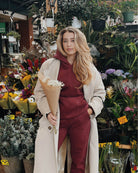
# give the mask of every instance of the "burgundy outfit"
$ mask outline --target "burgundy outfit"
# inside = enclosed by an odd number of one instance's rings
[[[71,148],[71,159],[72,157],[71,173],[85,173],[85,163],[88,144],[90,129],[90,118],[88,113],[87,110],[89,106],[84,97],[83,88],[81,87],[81,83],[77,80],[75,75],[73,72],[73,67],[61,53],[57,51],[57,54],[54,56],[61,61],[60,66],[60,68],[58,76],[58,80],[63,82],[64,84],[63,88],[62,88],[59,101],[60,111],[60,121],[59,134],[59,138],[58,149],[61,146],[66,136],[68,135],[70,140]]]

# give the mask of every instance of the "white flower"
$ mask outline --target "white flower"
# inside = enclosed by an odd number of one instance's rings
[[[41,49],[37,52],[42,53],[42,50]]]
[[[61,82],[57,80],[48,80],[48,85],[51,86],[64,86],[63,82]]]
[[[34,41],[32,41],[32,45],[35,45],[37,43]]]
[[[35,98],[34,95],[30,96],[28,99],[29,103],[34,103],[35,102]]]
[[[4,85],[5,86],[4,82],[0,82],[0,86]]]
[[[20,75],[18,74],[14,74],[14,76],[16,79],[20,79]]]

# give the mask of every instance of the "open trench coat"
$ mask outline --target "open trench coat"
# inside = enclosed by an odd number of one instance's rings
[[[64,173],[64,168],[66,155],[66,151],[67,151],[68,159],[67,165],[68,169],[68,173],[70,173],[71,162],[69,142],[69,139],[66,138],[61,147],[59,151],[58,150],[58,140],[60,117],[60,110],[58,105],[57,120],[57,125],[56,127],[57,131],[56,135],[52,130],[51,125],[45,115],[50,112],[50,108],[49,108],[47,100],[40,83],[38,79],[34,92],[38,108],[42,114],[43,115],[39,122],[39,128],[37,134],[35,145],[35,156],[34,173]],[[96,117],[101,111],[103,107],[103,102],[105,98],[105,91],[103,83],[100,74],[97,70],[93,64],[91,64],[92,78],[91,83],[90,81],[89,85],[84,85],[83,88],[84,92],[84,96],[89,105],[93,108],[95,114],[91,115],[90,116],[91,126],[87,155],[85,173],[98,173],[99,152],[98,151],[98,133],[97,126]],[[40,70],[43,74],[51,79],[52,79],[56,80],[58,76],[60,66],[60,62],[59,60],[54,58],[50,58],[45,62],[43,64],[40,69]]]

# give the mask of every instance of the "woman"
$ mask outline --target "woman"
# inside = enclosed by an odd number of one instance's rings
[[[66,154],[66,150],[67,152],[68,173],[98,173],[98,133],[97,129],[96,116],[100,113],[103,106],[103,102],[105,98],[105,92],[101,77],[99,73],[93,64],[92,59],[89,48],[87,44],[86,39],[84,35],[80,30],[71,27],[67,27],[60,32],[58,36],[57,43],[57,52],[55,56],[44,63],[43,64],[40,70],[42,74],[52,79],[56,79],[64,83],[64,87],[62,88],[59,100],[59,105],[58,112],[56,117],[51,113],[48,105],[47,100],[40,83],[38,79],[38,81],[34,92],[35,94],[37,105],[43,116],[40,120],[40,126],[37,134],[35,152],[35,160],[34,173],[64,173],[64,169]],[[52,126],[55,126],[58,131],[56,134],[52,132]]]

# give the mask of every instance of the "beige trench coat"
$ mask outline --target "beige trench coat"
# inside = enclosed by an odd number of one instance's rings
[[[56,129],[57,129],[57,134],[54,133],[51,129],[51,125],[47,119],[45,115],[50,112],[50,109],[48,105],[47,100],[40,83],[38,79],[34,92],[38,108],[42,114],[43,115],[39,122],[39,128],[37,134],[35,146],[35,158],[34,173],[64,173],[64,166],[66,153],[66,149],[69,153],[69,144],[68,139],[65,140],[60,149],[58,153],[58,133],[60,118],[60,111],[58,106],[58,108],[57,119],[58,117]],[[96,117],[101,111],[103,107],[103,102],[105,98],[105,91],[103,83],[101,77],[99,73],[93,64],[91,66],[92,75],[92,79],[89,85],[85,85],[83,86],[84,92],[84,96],[89,105],[93,108],[95,114],[91,115],[90,117],[91,125],[91,129],[89,138],[89,142],[86,163],[86,169],[85,173],[98,173],[98,164],[99,158],[98,160],[99,155],[98,148],[98,133],[97,126]],[[40,70],[44,75],[49,77],[51,79],[57,79],[60,66],[60,61],[56,59],[52,58],[43,63],[43,64]],[[68,154],[68,173],[70,173],[71,158],[69,154]],[[65,147],[68,146],[67,148]]]

